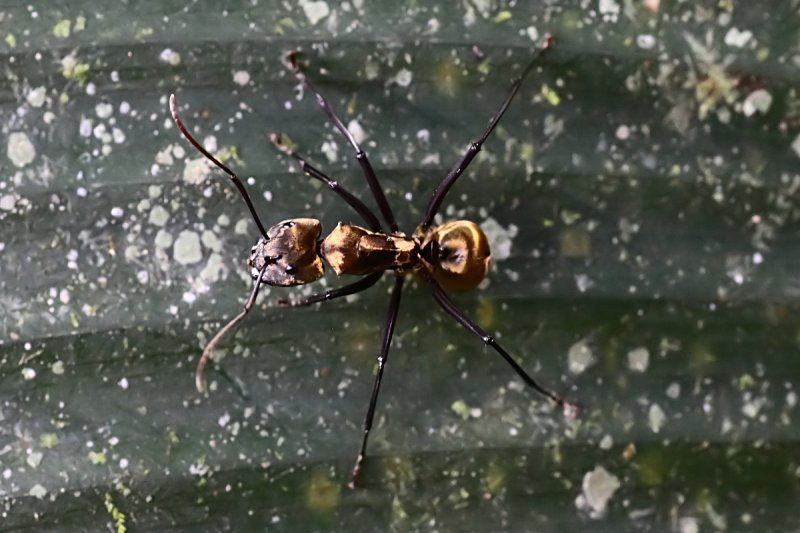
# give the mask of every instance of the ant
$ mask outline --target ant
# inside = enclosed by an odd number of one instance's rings
[[[300,300],[280,300],[282,305],[305,306],[361,292],[375,285],[386,271],[393,271],[395,278],[377,360],[377,370],[364,424],[362,441],[348,486],[354,488],[360,474],[399,308],[402,290],[407,274],[414,273],[428,285],[435,300],[445,312],[498,353],[529,386],[561,407],[566,415],[575,415],[576,407],[537,383],[496,341],[462,311],[448,296],[447,291],[467,291],[475,288],[488,274],[490,258],[488,239],[478,225],[472,221],[458,220],[433,227],[432,222],[447,194],[481,149],[516,95],[523,81],[543,54],[550,49],[553,39],[548,33],[519,77],[514,79],[508,94],[482,135],[470,145],[464,156],[435,188],[422,220],[410,237],[400,231],[392,210],[366,154],[323,96],[300,69],[294,51],[287,54],[287,63],[303,86],[313,94],[327,117],[350,144],[389,231],[385,231],[374,212],[360,200],[292,150],[277,133],[269,138],[277,149],[296,160],[305,174],[324,183],[360,215],[368,228],[340,223],[322,240],[320,220],[309,218],[296,218],[283,221],[265,230],[241,181],[234,172],[208,152],[188,131],[179,116],[174,94],[170,96],[170,111],[179,130],[196,149],[228,175],[243,198],[261,234],[247,261],[255,283],[242,311],[223,327],[206,346],[197,365],[195,379],[198,392],[204,392],[204,370],[211,354],[220,342],[253,308],[261,285],[294,286],[314,282],[324,275],[323,259],[338,274],[362,276],[359,281]]]

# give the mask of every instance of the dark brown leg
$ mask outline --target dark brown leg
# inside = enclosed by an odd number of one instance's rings
[[[420,226],[424,231],[428,228],[450,189],[467,168],[479,151],[500,120],[518,91],[523,81],[538,60],[550,47],[553,41],[552,37],[547,33],[538,51],[530,61],[520,76],[513,80],[510,91],[489,125],[479,139],[472,143],[463,157],[439,184],[435,189],[427,207],[425,216]]]
[[[327,184],[331,190],[339,196],[359,214],[367,224],[370,230],[378,232],[381,228],[377,218],[374,214],[363,202],[330,178],[324,173],[310,164],[301,156],[293,151],[289,146],[284,143],[280,134],[274,133],[270,135],[270,139],[277,149],[298,161],[301,170],[309,176]]]
[[[355,488],[365,455],[370,431],[372,427],[375,410],[384,370],[398,313],[404,279],[401,275],[397,275],[389,306],[380,349],[377,360],[378,367],[363,428],[364,432],[362,442],[352,473],[351,479],[348,485],[351,489]]]
[[[295,51],[287,54],[287,61],[298,79],[310,91],[314,94],[320,106],[329,119],[347,140],[355,152],[357,160],[384,219],[389,226],[391,232],[398,232],[398,227],[393,212],[385,196],[384,192],[370,163],[365,152],[360,147],[352,135],[335,113],[328,102],[302,72],[297,64]]]
[[[277,300],[280,305],[295,307],[310,305],[319,302],[327,301],[361,292],[373,286],[382,276],[384,271],[380,271],[369,274],[355,282],[336,289],[329,289],[325,291],[300,300],[292,300],[284,298]]]
[[[451,315],[454,319],[502,356],[505,360],[523,380],[526,384],[561,407],[566,415],[573,416],[576,410],[576,406],[570,404],[554,393],[548,390],[536,382],[500,345],[479,326],[463,313],[432,278],[428,278],[434,298],[444,311]]]

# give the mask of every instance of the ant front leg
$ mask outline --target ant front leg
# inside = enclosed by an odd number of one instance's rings
[[[283,153],[295,159],[298,163],[302,171],[309,176],[327,184],[330,189],[340,197],[358,213],[364,220],[372,231],[380,232],[381,228],[379,221],[372,211],[359,199],[321,171],[310,164],[301,156],[295,152],[289,145],[284,142],[281,134],[277,133],[270,134],[270,140],[277,149]]]
[[[436,187],[430,200],[420,227],[425,230],[429,227],[433,219],[451,188],[461,176],[478,153],[487,139],[494,130],[520,88],[523,81],[538,61],[550,48],[553,42],[553,36],[546,34],[538,50],[520,75],[512,81],[512,85],[506,98],[501,105],[488,126],[480,137],[470,145],[464,156]]]

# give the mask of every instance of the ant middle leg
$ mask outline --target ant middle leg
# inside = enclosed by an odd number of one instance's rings
[[[288,298],[282,298],[277,301],[280,305],[292,307],[308,306],[318,302],[323,302],[358,293],[368,289],[378,282],[382,276],[384,271],[378,271],[367,275],[355,282],[335,289],[329,289],[306,298],[296,300],[292,300]]]

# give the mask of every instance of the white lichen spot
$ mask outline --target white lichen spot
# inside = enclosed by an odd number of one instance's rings
[[[603,450],[608,450],[612,448],[613,444],[613,438],[611,435],[607,434],[606,433],[599,443],[599,447]]]
[[[579,374],[583,372],[595,362],[594,354],[587,339],[582,339],[571,346],[568,352],[568,367],[570,372],[574,374]]]
[[[7,194],[0,197],[0,210],[9,211],[13,210],[15,208],[17,200],[17,196],[13,194]]]
[[[202,259],[202,253],[199,235],[195,232],[190,230],[182,230],[175,241],[173,248],[173,258],[179,263],[183,265],[195,264]]]
[[[233,73],[233,82],[240,86],[245,86],[249,83],[251,78],[249,72],[245,70],[239,70]]]
[[[15,166],[21,168],[29,164],[34,160],[36,153],[35,148],[26,133],[22,132],[13,132],[8,136],[7,149],[7,156]]]
[[[148,219],[148,223],[155,226],[162,227],[169,221],[170,215],[168,211],[162,206],[156,204],[150,212]]]
[[[209,230],[206,230],[202,233],[201,240],[204,246],[210,249],[215,252],[220,252],[222,249],[222,243],[218,237],[214,232]]]
[[[121,207],[115,206],[110,211],[111,216],[115,218],[120,218],[124,215],[124,211]]]
[[[173,145],[170,145],[156,153],[155,162],[160,165],[167,166],[174,164],[173,149]]]
[[[69,290],[65,288],[62,288],[59,292],[59,301],[63,304],[68,304],[71,298]]]
[[[603,17],[613,21],[615,20],[620,11],[620,5],[614,0],[599,0],[599,12]]]
[[[747,30],[742,31],[735,27],[732,27],[726,34],[724,38],[725,44],[732,47],[742,48],[752,39],[753,35],[751,31]]]
[[[616,138],[623,141],[626,140],[630,137],[630,128],[626,125],[620,125],[615,132]]]
[[[591,471],[586,473],[583,478],[582,485],[582,493],[576,500],[576,505],[580,508],[585,509],[589,508],[592,518],[600,518],[605,512],[609,501],[621,485],[619,479],[614,475],[610,473],[602,466],[597,466]]]
[[[63,375],[65,371],[64,364],[62,361],[55,361],[51,366],[51,370],[53,374],[58,375]]]
[[[91,136],[93,128],[92,121],[87,118],[83,118],[79,124],[79,136],[87,138]]]
[[[413,79],[413,74],[410,70],[403,68],[395,74],[395,76],[387,81],[387,83],[394,83],[401,87],[408,87],[412,83]]]
[[[649,425],[651,429],[654,433],[659,433],[664,424],[666,420],[666,416],[663,410],[659,405],[654,403],[650,406],[648,414],[648,419]]]
[[[95,112],[98,117],[102,119],[107,119],[112,115],[114,110],[113,105],[105,102],[102,102],[95,105]]]
[[[42,86],[38,86],[40,87],[33,88],[28,92],[26,96],[26,100],[32,107],[39,108],[43,106],[45,102],[46,98],[46,89]]]
[[[122,377],[117,383],[117,384],[121,389],[126,390],[128,389],[129,385],[129,383],[126,377]]]
[[[329,163],[333,163],[337,162],[338,158],[338,146],[336,143],[328,141],[324,141],[321,147],[321,150],[326,157]]]
[[[764,404],[764,400],[760,398],[758,399],[754,399],[750,401],[745,402],[742,407],[742,412],[746,417],[751,418],[755,418],[758,414]]]
[[[678,522],[678,528],[680,533],[699,533],[700,530],[697,518],[693,517],[681,517]]]
[[[40,484],[36,484],[29,490],[28,494],[33,497],[40,499],[43,499],[48,493],[47,489]]]
[[[353,119],[347,125],[347,129],[354,138],[357,143],[361,144],[366,138],[366,132],[357,120]]]
[[[21,370],[21,372],[24,380],[31,380],[35,378],[36,376],[36,372],[33,368],[27,367],[26,367]]]
[[[309,22],[312,26],[315,25],[330,14],[330,9],[326,1],[300,0],[300,4]]]
[[[480,224],[480,228],[486,235],[491,253],[492,262],[498,262],[503,261],[510,257],[513,243],[513,239],[517,236],[519,228],[513,224],[509,224],[508,228],[504,228],[494,219],[489,217]]]
[[[218,425],[221,427],[225,427],[229,423],[231,418],[229,413],[225,412],[218,420]]]
[[[173,242],[173,237],[168,231],[164,230],[159,230],[155,236],[154,243],[157,248],[165,249],[170,247]]]
[[[244,235],[248,233],[249,223],[249,219],[241,219],[234,225],[234,233],[238,235]]]
[[[182,176],[183,180],[191,184],[196,185],[200,184],[207,179],[211,171],[208,161],[203,157],[198,157],[200,158],[186,160],[185,167]]]
[[[628,352],[627,356],[628,360],[628,367],[631,371],[643,373],[648,369],[650,352],[644,347],[638,347]]]
[[[768,112],[772,102],[772,96],[766,89],[757,89],[749,94],[743,103],[742,110],[746,116],[751,116],[757,112],[764,114]]]
[[[656,40],[654,36],[650,34],[643,34],[637,36],[636,41],[638,47],[645,50],[649,50],[655,47],[656,43]]]
[[[538,29],[534,26],[529,26],[526,30],[527,35],[531,41],[538,42],[539,38],[539,34]]]
[[[212,253],[206,265],[203,269],[200,274],[201,279],[206,282],[211,283],[215,282],[219,280],[224,269],[223,255],[216,253]]]
[[[43,453],[41,452],[31,451],[26,458],[26,462],[31,468],[36,469],[42,461],[43,457]]]
[[[791,147],[796,154],[796,155],[800,156],[800,134],[798,134],[798,135],[794,140],[791,145]]]
[[[680,395],[681,388],[679,383],[673,382],[667,387],[666,391],[666,395],[671,399],[677,399]]]
[[[594,286],[595,282],[586,274],[581,273],[574,276],[576,286],[581,293],[585,292]]]
[[[178,66],[181,62],[181,57],[179,53],[174,51],[170,48],[166,48],[159,54],[159,60],[172,66]]]
[[[125,142],[126,136],[124,132],[120,128],[114,127],[112,130],[112,138],[115,144],[121,144]]]

